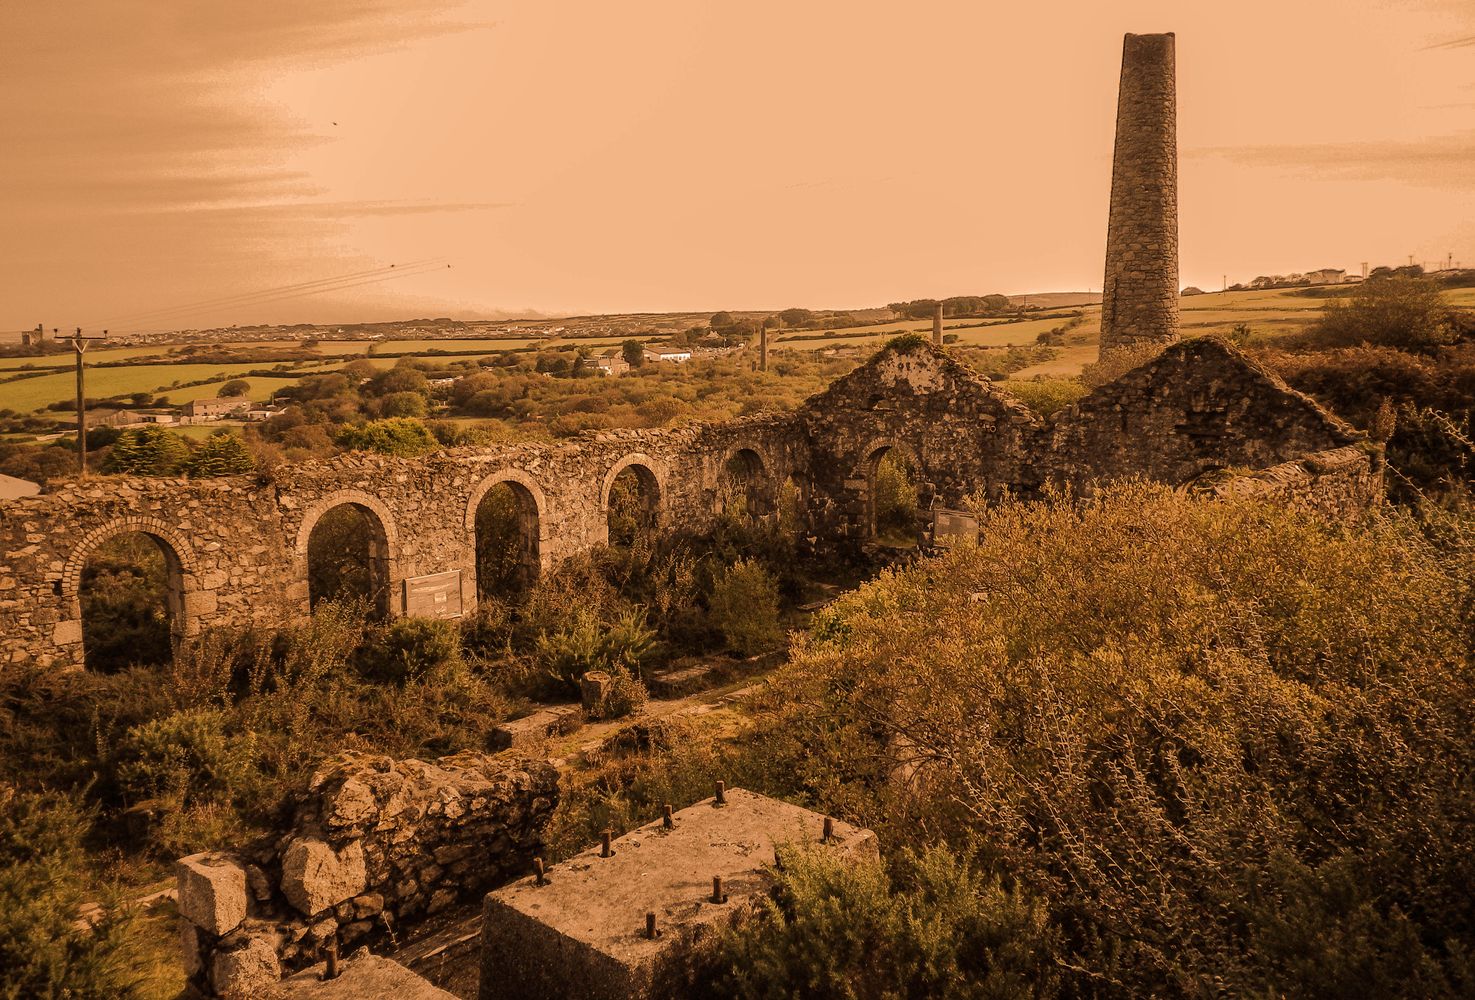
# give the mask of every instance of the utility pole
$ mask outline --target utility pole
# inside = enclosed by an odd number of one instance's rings
[[[76,362],[76,399],[77,421],[77,440],[79,467],[79,478],[85,478],[87,474],[86,453],[85,369],[84,356],[88,345],[92,342],[105,339],[107,335],[106,329],[102,335],[84,335],[79,327],[69,339],[74,349]]]

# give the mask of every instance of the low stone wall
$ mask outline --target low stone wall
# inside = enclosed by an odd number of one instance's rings
[[[557,800],[557,771],[550,763],[467,752],[430,763],[351,753],[328,760],[314,775],[285,835],[240,851],[199,853],[178,862],[177,875],[185,967],[193,983],[205,992],[231,998],[255,996],[286,973],[315,963],[326,941],[335,940],[340,948],[374,944],[390,935],[402,920],[438,912],[458,901],[473,899],[529,866]]]
[[[1205,492],[1217,497],[1234,499],[1251,498],[1270,500],[1316,511],[1337,518],[1352,516],[1364,512],[1381,502],[1385,491],[1382,475],[1383,461],[1381,448],[1354,445],[1319,452],[1256,472],[1232,477],[1211,486]]]

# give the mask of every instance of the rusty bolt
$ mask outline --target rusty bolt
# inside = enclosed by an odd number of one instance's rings
[[[671,804],[668,803],[663,805],[663,828],[669,830],[674,828],[673,810]]]
[[[325,969],[323,975],[323,980],[332,980],[337,978],[339,974],[338,959],[338,937],[335,931],[324,943],[325,959]]]
[[[614,855],[611,845],[611,841],[612,831],[607,829],[601,833],[601,858],[608,858]]]
[[[822,842],[827,843],[831,842],[834,838],[833,821],[831,817],[826,816],[823,821]]]
[[[548,885],[548,880],[546,876],[544,862],[540,856],[533,859],[533,868],[535,875],[535,885],[540,886]]]
[[[727,804],[725,794],[725,781],[717,780],[715,788],[715,797],[714,806],[724,806]]]
[[[713,887],[712,894],[710,901],[719,904],[727,902],[728,896],[723,891],[722,877],[714,874],[712,882]]]
[[[646,939],[655,940],[658,936],[658,932],[656,928],[656,915],[654,911],[650,911],[646,913],[645,932]]]

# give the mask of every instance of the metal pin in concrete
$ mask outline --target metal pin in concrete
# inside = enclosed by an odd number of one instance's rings
[[[715,787],[715,795],[714,806],[719,807],[727,805],[725,794],[725,781],[717,780]]]
[[[710,900],[713,903],[719,904],[727,902],[728,898],[727,894],[723,892],[722,876],[714,874],[712,882],[713,888]]]
[[[611,845],[612,831],[607,829],[601,833],[601,858],[608,858],[614,855]]]
[[[834,839],[833,818],[826,816],[823,821],[822,838],[822,843],[829,843]]]
[[[658,937],[658,932],[656,928],[656,915],[654,911],[650,911],[646,913],[645,936],[648,939],[653,940]]]
[[[333,980],[339,976],[338,936],[335,931],[324,943],[325,959],[325,969],[323,975],[323,980]]]
[[[663,828],[667,830],[674,829],[673,809],[671,804],[667,803],[663,805]]]
[[[540,856],[533,859],[533,868],[535,876],[535,885],[540,886],[547,885],[549,881],[546,876],[544,861]]]

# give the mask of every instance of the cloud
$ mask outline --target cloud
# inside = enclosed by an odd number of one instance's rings
[[[1466,37],[1454,39],[1439,43],[1432,44],[1424,47],[1424,51],[1456,49],[1475,46],[1475,36],[1468,36]]]
[[[1222,158],[1250,166],[1277,168],[1330,178],[1365,180],[1391,180],[1430,186],[1475,189],[1475,130],[1418,140],[1400,140],[1292,145],[1229,147],[1212,147],[1186,152],[1187,156]]]

